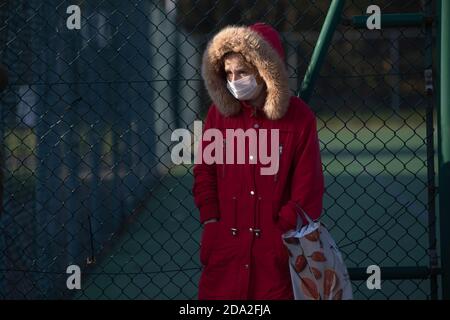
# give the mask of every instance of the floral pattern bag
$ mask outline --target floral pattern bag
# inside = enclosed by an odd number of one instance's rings
[[[343,260],[340,252],[333,239],[322,222],[314,221],[297,205],[309,223],[302,227],[302,221],[299,216],[297,229],[286,232],[283,236],[283,240],[289,251],[289,261],[291,278],[293,289],[295,300],[344,300],[353,298],[351,283],[346,266]]]

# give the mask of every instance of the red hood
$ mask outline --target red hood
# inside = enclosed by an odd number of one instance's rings
[[[279,55],[284,62],[285,59],[285,54],[284,50],[279,33],[273,28],[269,25],[264,23],[259,22],[249,26],[249,28],[261,35],[272,47]]]
[[[288,111],[290,95],[289,86],[289,79],[285,63],[285,55],[279,33],[269,25],[262,23],[257,23],[250,26],[229,26],[223,29],[210,40],[203,56],[202,65],[202,76],[211,99],[223,116],[232,116],[238,114],[242,107],[240,102],[227,90],[223,69],[223,56],[229,52],[237,52],[243,55],[245,59],[253,64],[266,84],[267,90],[266,100],[262,110],[268,119],[274,120],[281,119]]]

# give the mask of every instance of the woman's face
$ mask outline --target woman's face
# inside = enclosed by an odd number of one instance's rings
[[[246,62],[241,54],[237,53],[231,53],[226,55],[224,59],[224,70],[228,81],[235,81],[247,76],[250,75],[254,75],[257,82],[259,85],[262,81],[259,75],[255,68],[251,66]]]

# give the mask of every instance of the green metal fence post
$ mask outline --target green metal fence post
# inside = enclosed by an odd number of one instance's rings
[[[439,0],[437,9],[438,17],[438,78],[439,84],[438,121],[438,152],[439,174],[439,206],[441,250],[442,278],[442,294],[444,299],[450,299],[450,254],[449,250],[450,246],[450,198],[448,193],[450,188],[450,65],[449,61],[450,53],[450,1],[446,1]]]
[[[331,42],[334,32],[341,18],[341,16],[345,2],[345,0],[333,0],[331,4],[326,17],[315,47],[312,56],[310,63],[306,72],[300,90],[299,95],[305,102],[309,101],[314,85],[316,79],[318,75],[329,46]]]
[[[433,5],[432,0],[426,0],[421,2],[424,12],[424,30],[425,34],[424,43],[425,47],[424,66],[425,91],[426,95],[426,136],[427,162],[427,173],[428,217],[429,262],[430,270],[430,300],[437,300],[439,296],[438,291],[438,273],[440,272],[439,265],[437,248],[436,215],[436,183],[434,131],[434,107],[436,104],[436,91],[433,85],[433,23]]]

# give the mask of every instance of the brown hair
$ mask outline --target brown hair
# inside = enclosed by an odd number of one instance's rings
[[[259,77],[259,73],[256,67],[251,62],[247,61],[246,57],[244,55],[239,52],[230,51],[228,52],[227,52],[222,56],[221,63],[222,66],[221,71],[224,77],[226,77],[225,71],[224,70],[225,64],[225,60],[231,56],[234,55],[236,55],[241,56],[245,66],[251,70],[255,75]]]

